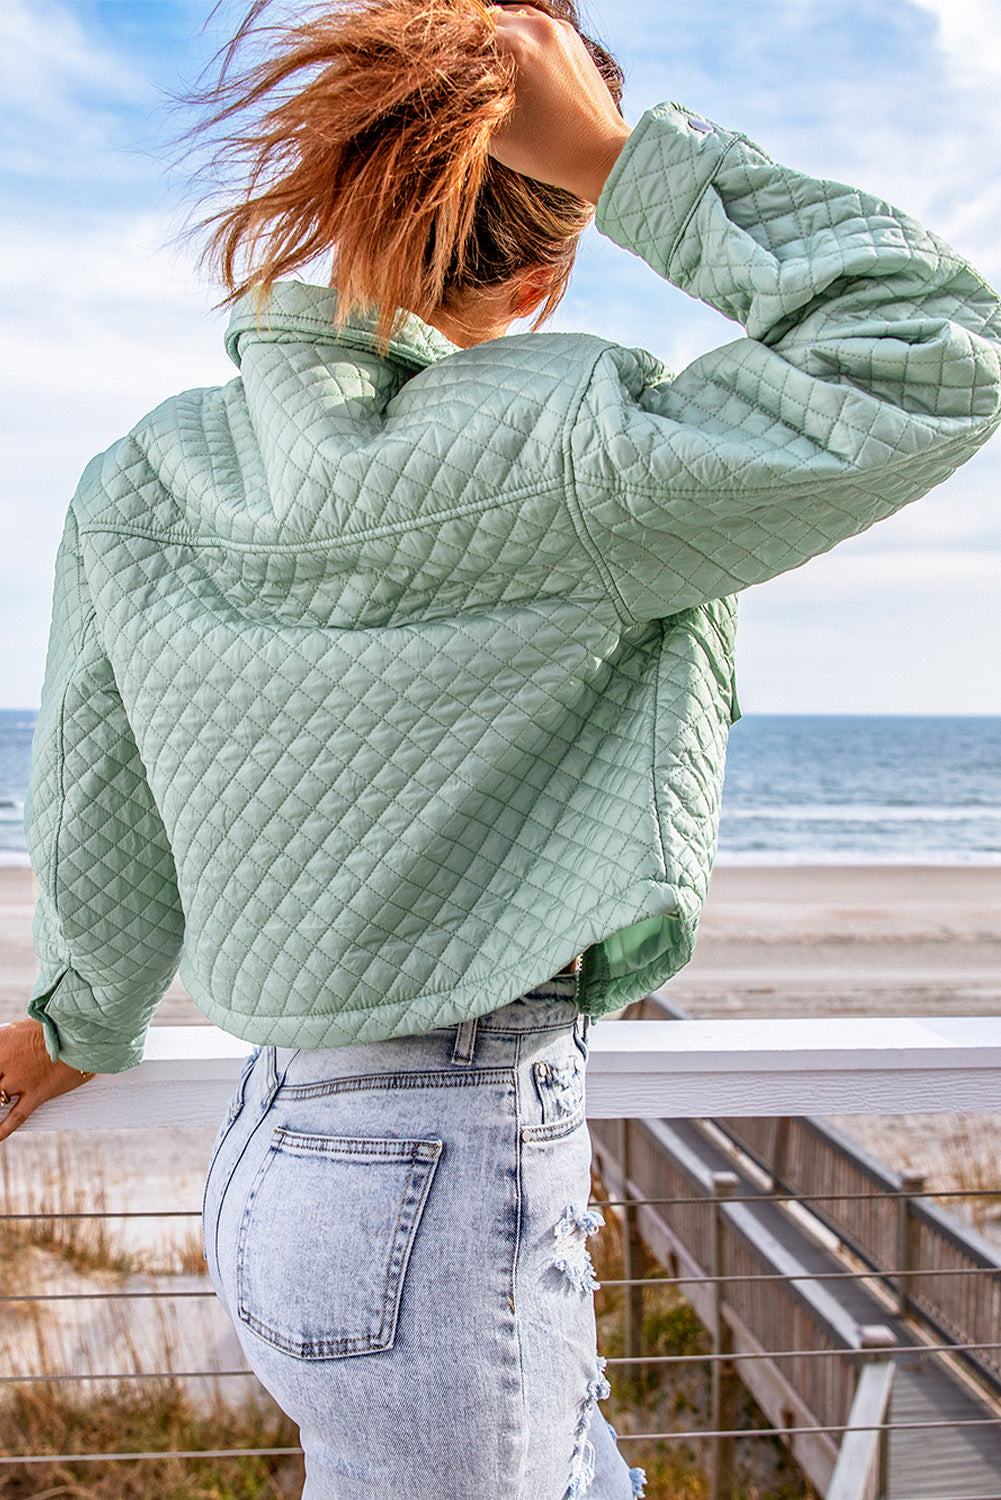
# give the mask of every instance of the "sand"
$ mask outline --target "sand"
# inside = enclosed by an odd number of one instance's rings
[[[666,987],[671,1000],[695,1016],[1001,1014],[1001,869],[971,868],[832,867],[722,868],[716,870],[694,961]],[[0,1211],[95,1209],[188,1210],[192,1217],[109,1221],[109,1248],[138,1257],[143,1272],[159,1274],[175,1287],[201,1285],[198,1211],[214,1130],[187,1128],[171,1131],[110,1131],[14,1135],[0,1153]],[[42,1319],[8,1318],[0,1348],[7,1369],[122,1369],[139,1360],[142,1368],[233,1369],[242,1364],[231,1326],[213,1302],[200,1299],[166,1304],[160,1302],[51,1304],[60,1311]],[[997,1145],[1001,1116],[935,1115],[839,1119],[840,1127],[892,1167],[924,1171],[930,1189],[991,1188],[1001,1183]],[[30,934],[35,885],[28,869],[0,868],[0,1023],[21,1017],[36,973]],[[19,1254],[19,1289],[73,1290],[109,1276],[39,1248]],[[156,1014],[154,1025],[198,1024],[204,1020],[180,983],[175,981]],[[954,1209],[1001,1247],[1001,1213],[996,1199],[982,1197]],[[215,1383],[197,1381],[191,1389],[194,1399],[211,1400]],[[139,1289],[151,1283],[140,1273],[115,1286]],[[237,1378],[225,1393],[235,1400],[249,1388]]]
[[[675,1001],[696,1015],[1001,1014],[1001,867],[806,867],[756,868],[720,866],[716,870],[702,921],[695,959],[666,988]],[[34,896],[33,876],[28,869],[0,868],[0,1023],[20,1017],[36,972],[30,930]],[[154,1018],[154,1024],[195,1024],[204,1020],[178,980],[174,982]]]
[[[1001,868],[815,867],[754,868],[721,866],[715,871],[694,961],[666,987],[669,998],[693,1015],[1001,1015]],[[839,1124],[892,1166],[926,1171],[930,1187],[1001,1185],[1001,1162],[997,1161],[1000,1117],[951,1115],[842,1120]],[[135,1207],[196,1206],[213,1132],[188,1128],[174,1133],[167,1161],[154,1132],[89,1132],[73,1139],[74,1160],[99,1164],[106,1197]],[[20,1017],[35,974],[30,928],[35,889],[29,869],[0,868],[0,1023]],[[20,1179],[57,1178],[43,1137],[14,1137],[8,1150]],[[154,1025],[193,1024],[204,1020],[178,981],[157,1010]],[[978,1225],[991,1232],[993,1205],[977,1207]]]
[[[1001,1013],[1001,867],[807,867],[755,868],[721,866],[715,871],[693,961],[666,988],[674,1001],[696,1015],[984,1015]]]

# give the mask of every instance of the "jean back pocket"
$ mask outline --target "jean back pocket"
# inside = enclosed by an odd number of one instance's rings
[[[442,1148],[440,1140],[363,1139],[305,1134],[280,1127],[273,1132],[270,1147],[249,1194],[241,1227],[237,1260],[238,1316],[260,1337],[288,1353],[304,1359],[329,1359],[389,1349],[394,1341],[405,1274]]]

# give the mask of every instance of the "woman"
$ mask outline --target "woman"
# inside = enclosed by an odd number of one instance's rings
[[[802,562],[919,496],[969,457],[999,423],[1001,320],[997,297],[949,248],[882,201],[778,167],[746,140],[674,104],[657,107],[631,132],[619,114],[616,65],[580,33],[570,0],[487,6],[476,0],[346,0],[269,37],[268,55],[211,93],[212,119],[246,184],[215,221],[213,249],[235,306],[227,343],[241,374],[227,387],[174,397],[86,470],[59,555],[52,639],[33,761],[29,840],[41,890],[35,934],[42,971],[25,1020],[5,1030],[0,1060],[9,1134],[44,1098],[139,1061],[146,1022],[177,966],[208,1017],[257,1045],[218,1137],[205,1191],[208,1269],[256,1371],[302,1428],[309,1498],[619,1500],[642,1491],[594,1406],[607,1390],[595,1350],[583,1074],[590,1020],[658,986],[689,958],[714,850],[726,733],[734,714],[733,593]],[[577,333],[500,337],[515,318],[553,309],[594,206],[599,230],[744,326],[748,336],[698,360],[672,382],[653,357]],[[332,255],[334,290],[278,279]],[[253,46],[259,4],[234,45]]]

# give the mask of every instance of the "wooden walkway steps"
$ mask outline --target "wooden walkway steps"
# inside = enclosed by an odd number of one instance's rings
[[[911,1354],[895,1354],[887,1494],[890,1500],[1001,1497],[1001,1405],[953,1363],[953,1357],[924,1352],[918,1324],[895,1315],[893,1293],[819,1223],[809,1232],[802,1217],[771,1199],[770,1190],[709,1121],[592,1121],[595,1161],[612,1197],[696,1197],[701,1188],[707,1201],[673,1209],[668,1205],[646,1204],[636,1212],[642,1238],[674,1275],[709,1275],[709,1215],[720,1210],[712,1201],[713,1174],[737,1173],[736,1202],[724,1208],[728,1223],[741,1240],[728,1259],[725,1301],[737,1329],[736,1352],[804,1348],[798,1368],[790,1370],[788,1361],[737,1362],[738,1373],[776,1426],[843,1425],[852,1390],[830,1367],[848,1364],[861,1327],[884,1324]],[[794,1438],[789,1446],[814,1484],[826,1491],[840,1439]],[[695,1282],[683,1289],[704,1322],[711,1327],[712,1288]],[[787,1281],[750,1283],[739,1277],[769,1274],[779,1267]],[[807,1349],[840,1347],[844,1357],[809,1357]],[[918,1428],[910,1425],[947,1422],[984,1425]]]

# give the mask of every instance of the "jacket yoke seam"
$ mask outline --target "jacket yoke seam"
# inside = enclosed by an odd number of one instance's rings
[[[564,486],[556,481],[542,486],[526,485],[504,497],[476,501],[427,514],[416,521],[406,520],[365,528],[342,531],[331,537],[289,542],[245,541],[220,535],[202,536],[193,533],[95,520],[80,527],[80,535],[119,535],[178,545],[209,548],[223,546],[244,552],[265,551],[269,554],[300,554],[305,552],[330,551],[341,545],[412,533],[441,522],[509,507],[526,499],[564,493]]]

